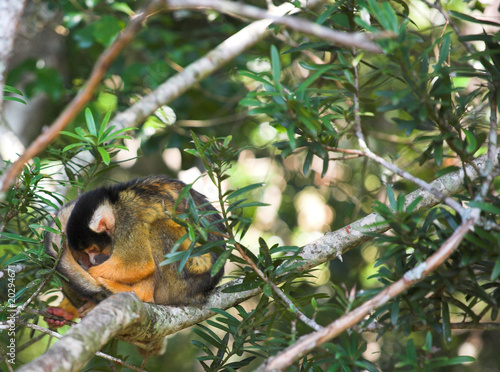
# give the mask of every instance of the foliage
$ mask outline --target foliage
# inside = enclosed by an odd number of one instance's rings
[[[179,199],[187,201],[187,212],[171,216],[188,231],[161,264],[180,261],[179,272],[189,257],[215,249],[222,253],[212,272],[226,263],[227,276],[243,278],[239,284],[226,288],[228,294],[261,287],[262,296],[228,310],[213,309],[218,315],[193,329],[198,360],[205,371],[251,369],[313,331],[311,322],[325,326],[349,313],[416,268],[437,251],[468,215],[445,203],[427,210],[419,210],[420,198],[407,204],[407,194],[418,187],[409,178],[390,173],[379,163],[367,160],[360,135],[374,153],[427,182],[469,165],[477,169],[479,177],[463,174],[464,189],[452,197],[466,207],[481,209],[481,219],[456,250],[438,269],[373,311],[360,323],[296,361],[292,369],[320,371],[437,370],[469,371],[500,368],[494,343],[486,342],[498,336],[498,329],[470,332],[498,319],[500,296],[500,209],[498,169],[476,167],[473,161],[496,147],[499,78],[500,23],[485,19],[485,5],[479,2],[437,2],[431,9],[436,20],[425,19],[416,9],[430,5],[419,1],[344,0],[325,3],[298,16],[337,31],[372,33],[384,53],[374,54],[340,46],[275,25],[272,35],[173,102],[159,104],[161,110],[175,113],[166,121],[158,110],[139,129],[108,126],[112,114],[123,110],[218,44],[245,24],[215,11],[179,11],[155,16],[110,68],[92,103],[49,149],[24,168],[14,187],[0,198],[1,266],[23,265],[16,277],[16,304],[43,309],[44,300],[30,298],[35,292],[61,284],[52,260],[43,253],[42,240],[52,212],[67,198],[107,177],[118,180],[150,173],[165,173],[188,182]],[[24,97],[16,87],[27,73],[34,77],[25,88],[27,100],[44,91],[54,112],[77,92],[98,57],[125,26],[136,5],[134,1],[47,1],[46,3],[61,11],[68,76],[63,83],[53,69],[29,59],[10,69],[7,92]],[[299,247],[318,238],[326,230],[334,231],[373,211],[379,214],[391,233],[369,234],[370,242],[343,253],[343,264],[336,260],[307,271]],[[213,185],[209,200],[217,205],[222,219],[211,225],[206,218],[210,212],[197,209],[188,191],[193,187],[207,194],[207,179]],[[171,368],[193,369],[194,348],[179,353],[173,341],[164,359],[179,358]],[[128,362],[141,360],[127,345],[110,345],[115,354],[133,354]],[[222,242],[207,242],[208,234],[215,231],[217,223],[225,225]],[[161,368],[162,357],[147,360],[149,371]],[[4,296],[1,320],[7,319],[9,299]],[[187,251],[176,250],[187,237],[193,242]],[[474,356],[464,355],[464,345],[476,345]],[[38,315],[23,314],[21,320],[39,322]],[[26,341],[30,336],[19,331],[18,339]],[[12,105],[25,101],[11,95]],[[7,160],[0,169],[0,176],[10,164]]]

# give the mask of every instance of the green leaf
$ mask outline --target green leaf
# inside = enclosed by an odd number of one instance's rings
[[[392,209],[395,210],[397,209],[397,205],[394,193],[392,188],[390,184],[388,184],[386,190],[387,195],[389,200],[389,203]]]
[[[95,122],[90,109],[86,107],[85,112],[85,117],[88,129],[90,134],[96,137],[97,137],[97,134]]]
[[[4,100],[9,101],[13,101],[18,102],[23,104],[27,104],[24,100],[16,97],[6,96],[4,96]]]
[[[465,363],[476,362],[475,358],[468,356],[456,356],[458,357],[446,358],[441,358],[441,360],[435,360],[431,361],[428,365],[429,370],[447,366],[458,365]]]
[[[26,288],[29,288],[39,285],[41,281],[41,279],[36,279],[32,281],[26,285]]]
[[[307,155],[304,161],[303,168],[303,174],[306,175],[309,173],[310,167],[312,165],[313,157],[314,153],[312,149],[309,149],[307,153]]]
[[[448,58],[450,50],[451,38],[451,32],[446,34],[442,37],[442,41],[440,49],[439,57],[438,59],[437,66],[442,66],[443,64]]]
[[[432,334],[429,330],[426,335],[426,340],[425,344],[422,349],[425,351],[430,352],[432,351],[432,347],[433,341]]]
[[[40,243],[40,241],[27,237],[12,233],[2,232],[0,235],[2,237],[7,238],[18,241],[34,244],[36,244]]]
[[[248,357],[239,361],[229,363],[225,364],[224,369],[225,370],[231,371],[235,371],[241,368],[242,367],[246,366],[252,362],[252,361],[258,357],[255,356],[250,356],[252,357]]]
[[[227,212],[230,212],[237,209],[241,209],[255,207],[269,206],[269,204],[260,202],[247,202],[249,203],[244,203],[232,204],[228,207]]]
[[[304,92],[306,88],[310,85],[327,71],[334,68],[334,66],[328,65],[326,66],[321,68],[316,72],[310,76],[303,82],[300,84],[298,89],[297,90],[297,95],[300,96]]]
[[[491,280],[493,281],[497,279],[499,277],[500,273],[500,257],[498,257],[493,268],[491,275]]]
[[[278,50],[275,45],[271,45],[271,64],[273,76],[273,80],[278,87],[280,85],[279,80],[280,82],[281,72],[281,63],[279,54]]]
[[[230,250],[226,250],[219,256],[217,260],[214,264],[211,270],[211,275],[214,276],[221,270],[227,260],[230,256],[231,255],[231,251]]]
[[[187,199],[193,185],[194,184],[188,184],[183,187],[176,200],[173,207],[173,211],[176,211],[180,203],[185,201]]]
[[[464,21],[481,24],[486,25],[496,26],[500,26],[500,23],[495,22],[486,20],[480,20],[468,15],[455,11],[449,11],[450,15],[453,17],[460,19]]]
[[[272,266],[272,259],[270,251],[268,246],[266,242],[263,238],[259,237],[259,251],[261,255],[264,260],[265,266],[268,267]]]
[[[213,354],[209,347],[207,347],[204,343],[197,340],[192,340],[191,343],[196,347],[204,352],[209,355],[213,355]]]
[[[104,138],[101,139],[101,142],[107,142],[121,138],[131,138],[128,136],[121,136],[120,134],[124,132],[134,130],[138,128],[132,127],[129,128],[125,128],[117,130],[109,134],[104,133]],[[110,127],[113,128],[114,128],[114,126]]]
[[[443,146],[442,142],[438,142],[434,144],[434,159],[437,166],[441,166],[443,161]]]
[[[239,196],[250,191],[263,186],[266,185],[263,183],[254,183],[256,184],[252,184],[239,189],[232,192],[228,195],[227,200],[229,200]]]
[[[108,152],[103,148],[102,147],[98,147],[97,149],[101,156],[103,161],[106,165],[109,165],[110,161],[110,156]]]
[[[257,282],[243,282],[243,283],[231,286],[226,288],[221,291],[224,293],[233,293],[240,292],[257,288],[261,285]]]
[[[194,328],[193,331],[195,333],[200,337],[210,344],[212,346],[214,346],[219,349],[223,349],[225,348],[221,340],[211,336],[201,330],[197,328]]]
[[[271,82],[264,77],[261,76],[255,73],[248,71],[239,71],[238,73],[239,75],[247,77],[260,82],[264,84],[271,84]]]
[[[391,309],[391,324],[394,326],[396,326],[398,322],[400,306],[399,308],[399,301],[396,300],[398,299],[394,299]]]
[[[98,138],[100,141],[104,141],[102,139],[104,135],[105,130],[109,121],[111,115],[111,111],[108,111],[100,125],[99,129]],[[126,128],[129,129],[131,128]]]
[[[210,310],[216,313],[221,315],[225,318],[226,318],[227,323],[232,326],[239,326],[241,325],[241,321],[239,320],[234,316],[222,309],[216,308],[211,308]]]
[[[263,291],[266,296],[270,298],[272,295],[272,289],[270,284],[268,283],[266,283],[263,287]]]
[[[21,91],[14,87],[7,85],[5,85],[3,89],[6,92],[17,94],[23,96],[23,93]]]
[[[63,148],[62,152],[65,152],[73,148],[79,147],[83,147],[87,146],[87,143],[81,143],[81,142],[79,143],[71,144]]]
[[[389,2],[382,2],[382,9],[384,12],[384,20],[386,23],[386,27],[387,29],[396,33],[399,29],[399,26],[396,13],[393,8]]]
[[[101,44],[106,47],[110,45],[114,40],[121,30],[120,23],[116,18],[109,16],[102,16],[94,25],[93,31],[93,35],[97,41]]]
[[[442,311],[442,325],[443,335],[444,341],[447,346],[449,346],[451,342],[451,328],[450,321],[449,306],[447,302],[443,302],[441,303]]]
[[[500,215],[500,208],[492,204],[484,202],[474,201],[470,201],[469,203],[468,201],[468,206],[472,208],[478,208],[483,211],[491,213],[498,215]]]
[[[60,134],[64,135],[80,140],[86,141],[86,137],[84,136],[79,135],[71,132],[65,131],[61,131]]]
[[[314,310],[317,311],[318,309],[318,305],[316,299],[313,297],[311,300],[311,304]]]
[[[412,364],[410,365],[416,365],[417,363],[417,355],[414,344],[414,340],[412,339],[411,339],[407,342],[406,349],[406,353],[408,358],[411,362]]]
[[[466,151],[470,154],[473,154],[477,149],[477,141],[476,136],[475,136],[473,131],[465,129],[463,131],[466,137],[467,141]]]

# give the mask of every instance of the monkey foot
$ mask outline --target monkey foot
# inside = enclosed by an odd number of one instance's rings
[[[79,318],[82,318],[86,316],[97,304],[94,302],[89,300],[82,306],[78,309]]]
[[[61,308],[57,307],[49,307],[46,311],[50,314],[63,318],[63,320],[57,320],[49,318],[44,318],[44,319],[51,327],[56,328],[66,325],[68,320],[72,320],[74,318],[74,314],[71,313]]]

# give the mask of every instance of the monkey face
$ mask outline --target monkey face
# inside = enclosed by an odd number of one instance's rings
[[[88,248],[84,250],[85,253],[88,257],[91,265],[89,266],[93,266],[98,265],[106,261],[110,257],[111,253],[111,244],[101,245],[94,244]]]
[[[78,263],[83,269],[87,271],[90,267],[102,264],[104,262],[110,258],[111,252],[110,246],[101,247],[96,245],[92,245],[92,246],[82,251],[78,251],[73,249],[70,249],[73,256]]]

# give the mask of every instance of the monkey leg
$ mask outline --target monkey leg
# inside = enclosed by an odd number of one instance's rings
[[[106,279],[112,282],[124,283],[125,284],[135,284],[146,278],[154,273],[156,267],[152,259],[146,263],[124,262],[120,259],[116,258],[112,254],[111,258],[101,264],[89,268],[88,273],[99,282],[102,279]]]
[[[123,292],[134,292],[138,296],[141,301],[146,302],[154,303],[154,284],[153,275],[150,278],[142,280],[136,283],[132,284],[125,284],[110,280],[102,278],[97,279],[99,283],[100,283],[109,290],[114,293]]]

